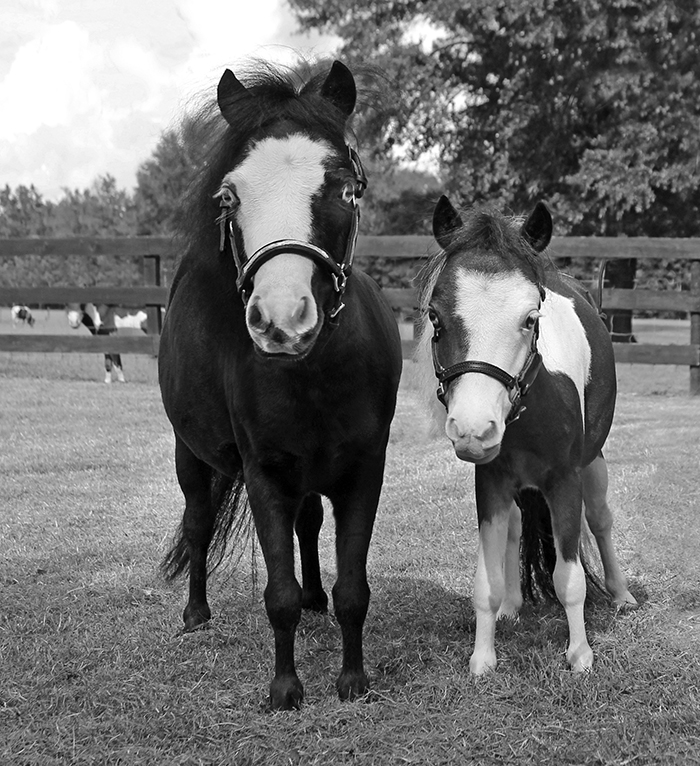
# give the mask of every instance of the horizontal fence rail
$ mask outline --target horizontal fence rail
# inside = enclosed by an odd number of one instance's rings
[[[162,309],[167,303],[167,288],[161,286],[160,258],[177,252],[174,240],[166,237],[139,237],[93,238],[0,238],[0,259],[28,256],[83,256],[142,257],[144,265],[144,285],[136,287],[12,287],[0,286],[0,305],[26,304],[32,306],[53,306],[75,303],[109,304],[129,308],[147,308],[149,335],[116,334],[109,336],[58,336],[23,333],[18,335],[0,334],[0,351],[129,353],[157,355]],[[685,259],[691,261],[691,289],[687,291],[668,291],[640,289],[602,289],[602,310],[661,311],[684,312],[690,314],[690,336],[688,345],[614,343],[615,355],[617,362],[684,365],[690,367],[690,392],[700,395],[700,238],[553,237],[549,250],[552,258],[623,259]],[[357,248],[357,257],[420,261],[439,249],[431,236],[359,236]],[[392,307],[410,315],[417,307],[417,293],[412,288],[385,288],[384,293]],[[403,340],[404,356],[410,357],[415,343],[411,340]]]

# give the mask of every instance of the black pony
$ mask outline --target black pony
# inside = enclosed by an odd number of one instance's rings
[[[267,568],[266,609],[274,632],[276,657],[269,703],[274,710],[298,707],[304,695],[294,663],[294,638],[302,607],[325,612],[329,601],[321,583],[317,540],[323,518],[322,495],[331,500],[336,522],[337,579],[332,592],[343,641],[343,663],[336,687],[342,700],[363,694],[369,688],[362,655],[362,632],[370,595],[366,577],[366,559],[383,478],[386,448],[402,363],[397,325],[376,284],[363,273],[351,272],[359,215],[358,200],[367,184],[358,156],[347,143],[346,122],[355,108],[355,78],[337,61],[319,73],[283,75],[266,67],[243,83],[228,69],[218,83],[218,110],[200,117],[210,134],[211,148],[183,218],[184,252],[173,282],[160,345],[159,374],[163,403],[176,435],[176,471],[186,504],[179,536],[162,565],[171,579],[189,567],[189,599],[183,615],[187,631],[211,619],[205,584],[248,500]],[[294,572],[294,531],[300,546],[302,587]]]

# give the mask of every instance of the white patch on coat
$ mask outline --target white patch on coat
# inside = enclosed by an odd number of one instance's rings
[[[542,356],[544,367],[551,373],[561,373],[570,378],[578,391],[582,414],[582,418],[585,428],[585,385],[590,380],[591,351],[585,330],[575,310],[573,300],[546,288],[545,293],[546,297],[542,304],[538,347]]]

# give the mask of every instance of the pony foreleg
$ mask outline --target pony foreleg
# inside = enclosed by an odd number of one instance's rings
[[[296,629],[301,617],[302,605],[302,589],[295,576],[294,559],[293,521],[301,499],[294,501],[276,490],[274,483],[258,470],[256,465],[249,464],[244,467],[249,502],[266,565],[268,580],[264,593],[266,611],[274,634],[275,650],[275,675],[270,685],[269,702],[271,710],[287,710],[299,708],[303,700],[304,690],[295,668],[294,651]]]
[[[586,594],[586,583],[584,569],[577,554],[572,560],[565,560],[561,554],[557,544],[557,559],[553,575],[553,580],[556,594],[565,610],[569,631],[569,642],[566,655],[568,663],[573,671],[583,671],[591,669],[593,662],[593,653],[587,639],[584,618],[584,605]]]
[[[509,512],[501,512],[489,519],[481,521],[479,528],[479,545],[477,566],[474,585],[473,603],[476,615],[476,629],[474,650],[470,659],[470,673],[479,675],[496,667],[495,638],[495,628],[498,614],[506,594],[505,561],[508,540]]]
[[[497,619],[506,618],[516,620],[523,601],[520,580],[520,543],[522,531],[522,524],[521,511],[514,501],[510,510],[507,541],[505,556],[505,596],[497,615]]]
[[[636,606],[637,602],[628,589],[626,578],[619,565],[613,545],[611,532],[613,523],[612,515],[607,502],[608,474],[606,461],[601,453],[593,462],[583,469],[583,493],[587,523],[596,540],[604,571],[605,585],[618,608]]]
[[[311,494],[304,499],[295,524],[295,529],[299,543],[302,577],[302,608],[323,613],[327,612],[328,602],[328,597],[323,589],[319,565],[318,542],[319,535],[323,520],[323,509],[320,496],[316,494]]]
[[[585,573],[579,557],[580,525],[582,506],[582,493],[580,475],[576,470],[545,495],[552,514],[552,524],[556,555],[556,562],[553,574],[553,582],[556,594],[565,611],[569,630],[569,641],[566,654],[568,663],[574,671],[588,670],[592,667],[593,655],[587,639],[584,618],[584,604],[586,596],[586,584]]]
[[[352,699],[367,693],[369,685],[363,662],[363,628],[369,604],[370,590],[366,575],[367,556],[382,483],[384,462],[383,458],[356,471],[352,487],[344,483],[342,491],[330,495],[336,518],[337,579],[332,590],[335,614],[341,628],[343,644],[343,662],[336,684],[338,694],[341,700]]]

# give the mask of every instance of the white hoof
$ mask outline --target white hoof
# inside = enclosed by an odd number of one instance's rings
[[[479,653],[478,655],[475,651],[470,658],[469,668],[471,674],[479,676],[495,669],[497,663],[495,651]]]
[[[567,652],[567,659],[572,671],[577,672],[591,671],[593,664],[593,653],[589,645],[586,643],[580,645],[574,649],[569,648]]]

